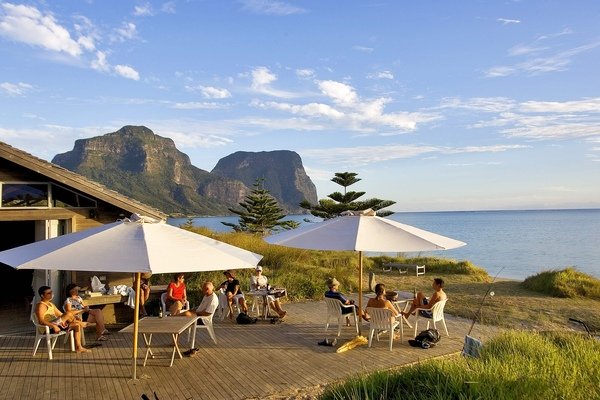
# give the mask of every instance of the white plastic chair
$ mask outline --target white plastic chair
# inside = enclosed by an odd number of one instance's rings
[[[229,314],[229,310],[227,298],[225,290],[221,288],[218,292],[219,300],[219,309],[221,313],[221,319],[224,320]],[[244,298],[242,293],[242,295],[236,295],[233,299],[233,307],[237,307],[238,313],[241,312],[242,309],[239,303],[240,299]]]
[[[30,317],[32,322],[35,326],[35,335],[36,333],[32,357],[35,356],[39,346],[40,342],[45,339],[47,345],[49,360],[53,359],[52,351],[56,345],[57,339],[61,336],[66,335],[65,338],[68,338],[70,342],[71,351],[75,351],[74,333],[71,330],[67,331],[61,331],[57,333],[50,332],[50,327],[39,323],[37,317],[35,313],[35,308],[33,305]],[[44,331],[42,334],[39,329],[43,329]]]
[[[422,318],[427,320],[427,330],[429,328],[431,320],[434,328],[437,329],[436,322],[441,321],[447,336],[449,335],[445,321],[443,312],[447,299],[445,299],[434,304],[431,309],[425,309],[419,308],[415,309],[416,314],[416,318],[414,324],[414,333],[416,338],[418,330],[417,327],[419,319]],[[420,310],[430,311],[432,315],[431,317],[426,317],[420,314]]]
[[[170,315],[170,311],[168,310],[166,306],[167,292],[163,292],[165,293],[162,293],[160,298],[162,311],[163,311],[163,316],[168,316]],[[190,302],[186,300],[181,311],[188,311],[190,307],[189,303]]]
[[[355,324],[355,328],[357,335],[359,331],[357,314],[356,313],[356,309],[354,305],[345,305],[340,301],[336,299],[326,297],[325,300],[327,307],[327,321],[325,329],[325,333],[328,331],[330,318],[334,318],[338,320],[338,329],[337,336],[339,337],[341,333],[341,328],[345,323],[345,317],[353,316]],[[342,314],[342,309],[348,309],[351,308],[352,312],[346,314]]]
[[[397,326],[400,326],[401,336],[401,343],[403,339],[403,333],[402,324],[397,319],[393,317],[392,311],[388,309],[371,307],[367,307],[365,312],[370,316],[369,327],[369,338],[368,347],[371,347],[374,334],[376,333],[377,342],[379,339],[380,333],[386,331],[390,334],[389,343],[389,350],[391,351],[393,346],[394,330]]]
[[[215,344],[217,344],[217,341],[213,326],[213,317],[214,313],[209,316],[200,316],[201,321],[202,319],[203,325],[198,325],[197,324],[196,329],[205,329],[207,330],[209,335]]]

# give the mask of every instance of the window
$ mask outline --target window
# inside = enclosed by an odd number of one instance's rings
[[[78,207],[93,208],[97,208],[97,203],[92,199],[70,190],[54,184],[51,184],[52,198],[52,207],[74,208]]]
[[[2,184],[2,201],[1,203],[2,207],[48,207],[48,184],[10,184]]]

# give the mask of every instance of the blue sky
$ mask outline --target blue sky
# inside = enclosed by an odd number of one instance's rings
[[[351,188],[367,192],[367,196],[395,200],[394,211],[420,211],[600,207],[600,1],[372,1],[178,0],[168,1],[0,1],[0,140],[49,161],[56,154],[71,150],[75,140],[110,133],[125,125],[145,125],[161,136],[170,137],[197,167],[210,171],[219,159],[236,151],[294,150],[300,154],[321,198],[340,188],[329,181],[335,172],[354,171],[363,179]]]

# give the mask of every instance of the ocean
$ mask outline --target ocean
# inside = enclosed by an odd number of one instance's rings
[[[526,210],[504,211],[430,212],[399,212],[387,218],[466,242],[466,246],[453,250],[419,253],[421,254],[461,260],[467,260],[487,270],[489,275],[521,280],[544,270],[557,269],[573,266],[582,272],[600,278],[600,209],[587,209],[583,210]],[[192,219],[195,226],[205,226],[215,231],[223,232],[231,229],[220,222],[223,221],[237,223],[237,217],[201,217]],[[292,215],[287,218],[303,223],[305,218],[315,221],[315,217],[303,215]],[[167,221],[173,225],[181,225],[188,220],[179,218]]]

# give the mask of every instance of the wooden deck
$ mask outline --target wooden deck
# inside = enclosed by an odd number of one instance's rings
[[[461,350],[464,336],[471,322],[446,316],[451,337],[443,337],[438,346],[425,350],[410,347],[407,342],[413,331],[405,327],[404,342],[395,341],[393,351],[389,352],[385,336],[370,349],[365,345],[343,353],[335,353],[335,347],[317,346],[318,342],[324,339],[324,319],[327,311],[324,302],[285,304],[288,314],[285,322],[278,324],[261,321],[254,325],[238,325],[228,321],[215,320],[215,328],[218,344],[214,344],[205,330],[198,330],[196,345],[201,350],[193,357],[177,358],[170,369],[169,337],[155,337],[152,343],[163,344],[164,348],[154,348],[158,357],[148,361],[147,367],[142,367],[144,348],[140,347],[138,358],[138,380],[132,381],[132,335],[113,330],[108,340],[88,354],[72,354],[59,338],[54,353],[54,360],[48,361],[45,343],[41,344],[35,357],[31,356],[34,338],[33,325],[15,309],[10,312],[17,315],[10,319],[0,313],[0,399],[70,399],[75,398],[98,399],[140,399],[143,393],[152,398],[155,391],[159,399],[283,399],[308,398],[302,395],[304,390],[318,388],[354,375],[377,370],[394,368],[428,359],[457,353]],[[473,336],[485,339],[497,332],[494,328],[476,325]],[[344,328],[338,344],[354,337],[354,328]],[[335,337],[336,325],[328,331],[328,338]],[[87,335],[88,344],[94,336],[90,331]],[[363,325],[363,335],[367,332],[367,325]],[[185,333],[179,343],[185,342]],[[182,351],[188,348],[182,343]]]

